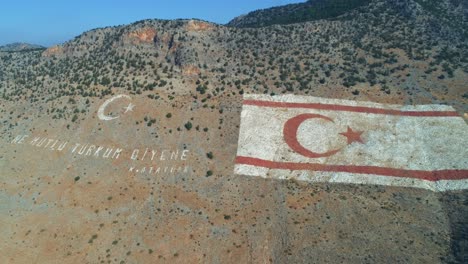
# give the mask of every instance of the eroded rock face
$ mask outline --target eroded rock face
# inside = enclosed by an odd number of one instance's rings
[[[55,46],[53,46],[45,50],[42,54],[43,57],[50,57],[55,55],[59,55],[63,54],[63,46],[57,45]]]
[[[190,20],[187,24],[186,29],[189,31],[206,31],[214,29],[214,26],[211,24],[206,22],[200,21]]]
[[[129,40],[134,44],[145,43],[153,43],[157,34],[157,33],[156,29],[147,27],[143,27],[145,28],[138,29],[132,32],[129,33],[124,37]]]

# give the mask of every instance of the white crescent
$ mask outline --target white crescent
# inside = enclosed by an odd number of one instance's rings
[[[121,116],[109,116],[104,113],[106,109],[106,107],[114,101],[119,99],[122,98],[130,99],[131,101],[131,97],[130,96],[121,94],[122,95],[117,95],[107,100],[100,106],[98,110],[97,115],[100,120],[108,121],[116,119],[120,117]]]

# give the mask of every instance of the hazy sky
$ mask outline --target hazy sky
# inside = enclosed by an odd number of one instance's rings
[[[180,0],[135,0],[131,1],[113,0],[91,0],[71,1],[63,0],[59,1],[53,0],[25,0],[21,1],[5,0],[0,3],[0,45],[16,42],[25,42],[47,46],[62,43],[86,31],[94,28],[132,23],[139,20],[151,18],[169,19],[182,18],[197,18],[222,24],[226,23],[236,16],[258,9],[292,3],[305,2],[305,0],[200,0],[196,1]]]

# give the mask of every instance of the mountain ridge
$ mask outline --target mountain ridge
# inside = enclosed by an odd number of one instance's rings
[[[235,18],[226,24],[227,26],[238,27],[262,27],[277,24],[288,24],[304,22],[322,19],[328,19],[337,17],[356,8],[357,8],[370,4],[371,0],[309,0],[303,3],[291,4],[253,11]]]
[[[46,49],[46,47],[40,45],[27,43],[19,42],[15,42],[13,43],[7,44],[0,46],[0,52],[20,52],[37,50]]]

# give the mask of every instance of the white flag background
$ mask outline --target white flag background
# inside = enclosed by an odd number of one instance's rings
[[[468,126],[452,107],[443,105],[428,105],[406,106],[289,95],[276,96],[258,95],[245,95],[241,118],[241,124],[235,170],[236,174],[278,179],[294,178],[306,181],[332,182],[391,185],[422,188],[438,191],[462,189],[468,188]]]

